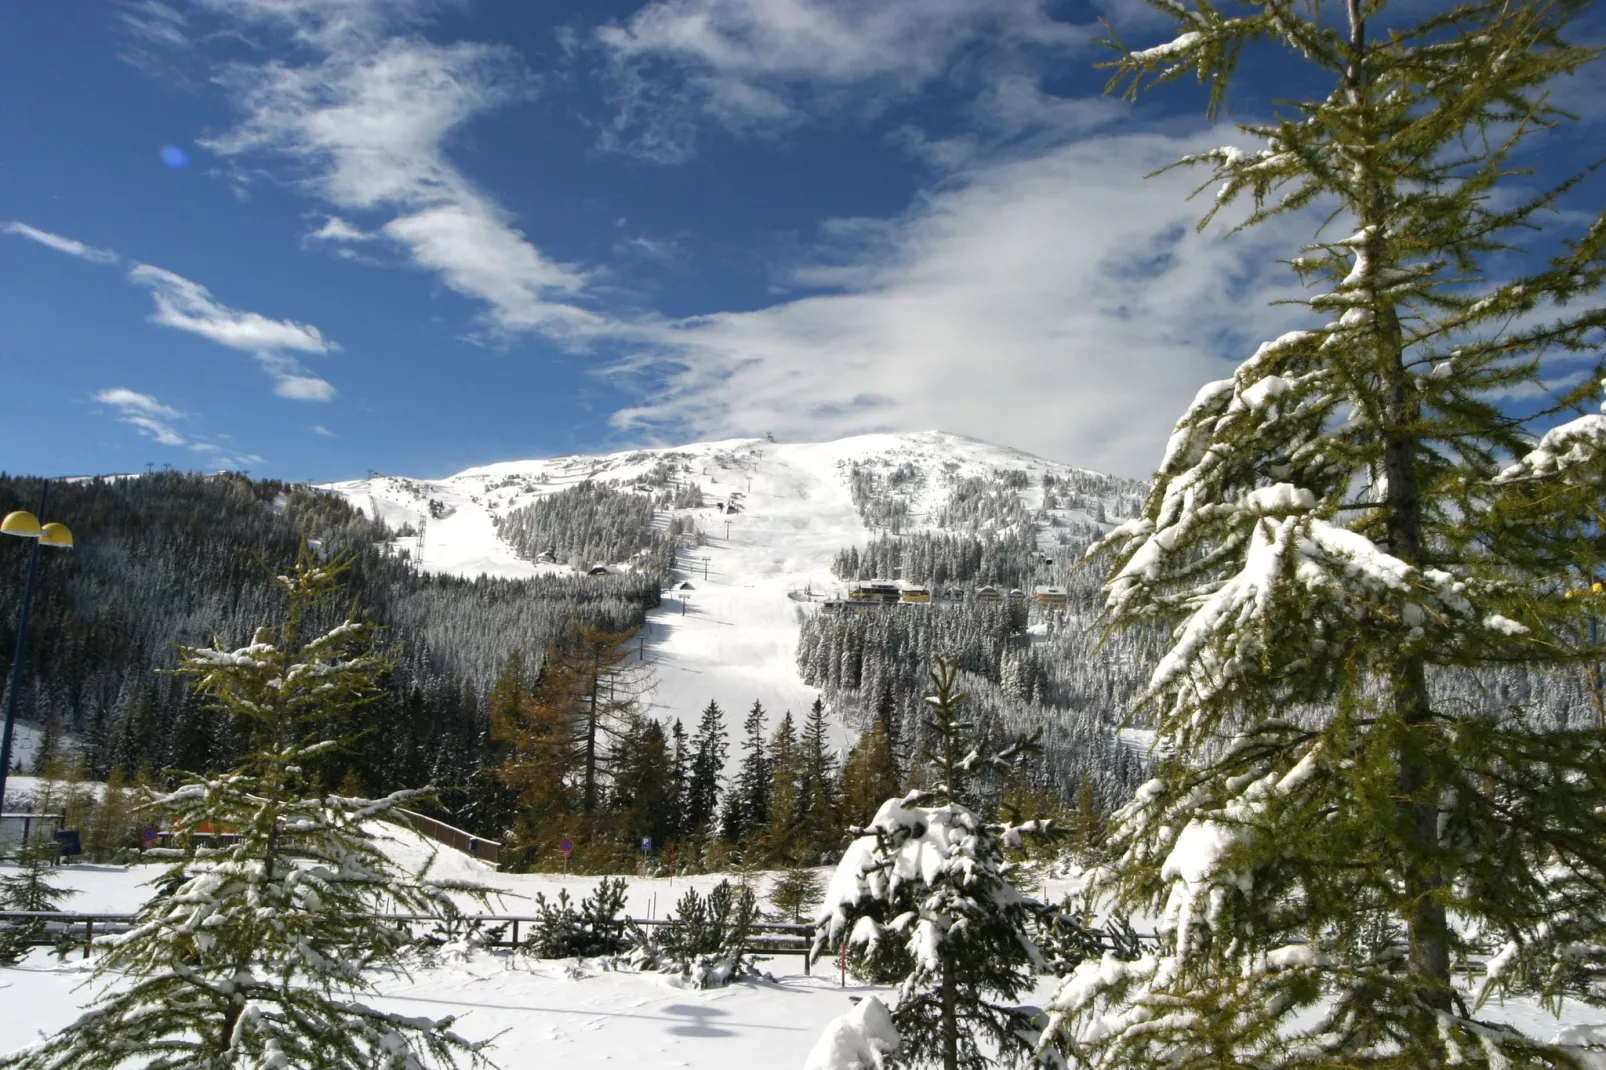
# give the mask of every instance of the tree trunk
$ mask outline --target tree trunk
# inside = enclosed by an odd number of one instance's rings
[[[1410,970],[1424,982],[1418,994],[1427,1005],[1447,1012],[1451,1007],[1449,935],[1445,907],[1438,897],[1446,881],[1437,861],[1439,805],[1437,791],[1418,755],[1431,734],[1431,701],[1426,682],[1424,656],[1417,654],[1399,658],[1388,670],[1392,707],[1404,734],[1399,753],[1397,819],[1407,847],[1402,860]],[[1384,472],[1387,483],[1387,540],[1390,553],[1411,565],[1422,565],[1421,528],[1422,505],[1417,482],[1415,441],[1407,427],[1419,414],[1403,359],[1402,335],[1397,316],[1389,309],[1379,310],[1378,335],[1383,345],[1380,380],[1386,395]]]
[[[940,1019],[943,1070],[958,1070],[958,1036],[957,1003],[955,984],[945,964],[939,990],[939,996],[941,1008]]]
[[[600,657],[594,655],[587,717],[583,789],[583,809],[587,816],[595,812],[597,800],[596,766],[597,762],[597,740],[599,713]]]

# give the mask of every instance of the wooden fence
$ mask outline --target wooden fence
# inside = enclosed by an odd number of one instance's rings
[[[81,943],[87,958],[97,935],[104,936],[129,931],[138,916],[127,913],[35,912],[0,912],[0,925],[36,920],[46,922],[47,931],[39,942],[49,944],[63,931],[74,937],[74,943]],[[433,915],[405,914],[387,914],[378,916],[397,925],[448,924],[477,931],[486,947],[516,948],[521,942],[521,931],[527,935],[538,916],[507,914],[464,914],[449,919]],[[805,955],[805,974],[809,967],[807,955],[813,941],[814,929],[808,925],[762,922],[751,925],[744,951],[761,956]],[[619,919],[620,926],[630,924],[644,929],[669,924],[665,919]]]
[[[498,842],[478,837],[433,818],[408,810],[398,808],[394,812],[399,815],[404,823],[423,836],[494,865],[500,865],[500,853],[502,845]]]

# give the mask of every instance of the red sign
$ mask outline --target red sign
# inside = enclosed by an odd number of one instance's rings
[[[574,846],[572,842],[569,838],[565,837],[560,840],[559,849],[566,859],[571,855]]]

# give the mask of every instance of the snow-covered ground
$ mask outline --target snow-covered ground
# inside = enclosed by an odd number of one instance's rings
[[[606,969],[596,962],[534,960],[523,956],[477,951],[378,979],[379,994],[368,1001],[387,1010],[411,1015],[460,1016],[457,1030],[469,1039],[498,1038],[490,1057],[505,1070],[544,1070],[553,1065],[679,1067],[714,1070],[736,1067],[800,1068],[829,1022],[851,1009],[850,998],[873,994],[892,1005],[895,996],[886,988],[841,981],[828,963],[805,977],[800,957],[782,956],[761,963],[771,977],[704,991],[683,988],[666,975]],[[70,1023],[94,998],[89,962],[77,951],[62,963],[40,948],[15,967],[0,967],[0,1053],[9,1052]],[[63,866],[57,883],[80,892],[62,905],[80,912],[131,912],[144,900],[159,866]],[[435,858],[433,875],[477,880],[506,892],[496,910],[524,915],[536,892],[552,898],[562,889],[576,899],[588,893],[598,878],[537,874],[501,875],[475,859],[444,849]],[[1606,1011],[1568,1004],[1559,1018],[1525,999],[1485,1011],[1544,1039],[1577,1027],[1606,1026]],[[630,879],[627,911],[634,917],[663,916],[688,887],[705,892],[723,878],[709,875],[687,879]],[[433,846],[408,831],[386,828],[393,841],[388,853],[401,864],[416,867],[433,853]],[[1040,1005],[1051,996],[1055,982],[1045,977],[1031,998]],[[1055,880],[1043,891],[1056,899],[1072,885]],[[762,896],[773,876],[759,873],[750,878]]]
[[[799,956],[777,956],[761,963],[774,981],[751,981],[705,992],[681,987],[665,975],[608,970],[593,962],[534,960],[521,955],[479,951],[380,979],[374,1005],[408,1015],[461,1015],[458,1031],[473,1040],[500,1035],[491,1057],[506,1070],[533,1070],[553,1065],[685,1067],[800,1066],[827,1022],[850,1009],[849,998],[872,990],[825,968],[805,977]],[[17,966],[0,970],[0,1054],[69,1024],[93,999],[96,989],[86,986],[91,965],[78,952],[62,963],[40,948]],[[553,899],[561,889],[577,900],[589,892],[599,878],[500,874],[475,859],[444,849],[435,858],[432,875],[477,880],[507,892],[491,909],[527,915],[537,891]],[[80,912],[131,912],[150,894],[146,885],[161,867],[63,866],[57,883],[80,892],[62,905]],[[708,892],[722,877],[630,880],[627,910],[633,917],[663,916],[689,887]],[[394,841],[389,852],[400,864],[416,867],[434,852],[430,844],[405,830],[386,828]],[[769,874],[751,878],[761,897],[768,888]]]
[[[794,658],[800,622],[821,600],[844,589],[830,569],[836,551],[872,538],[853,505],[847,478],[850,464],[870,465],[884,473],[909,464],[917,476],[898,490],[911,509],[910,531],[929,525],[958,480],[1006,469],[1026,470],[1033,479],[1020,494],[1030,510],[1042,504],[1041,474],[1065,475],[1079,470],[1022,452],[943,432],[862,435],[827,443],[775,443],[760,439],[742,439],[613,454],[508,462],[474,468],[438,481],[383,475],[328,486],[366,514],[422,533],[396,541],[426,571],[472,576],[525,577],[569,570],[566,565],[538,564],[521,559],[498,537],[493,520],[520,506],[588,479],[627,485],[667,459],[688,467],[676,479],[701,486],[705,507],[675,514],[690,517],[707,536],[705,544],[683,553],[673,584],[690,583],[691,591],[672,591],[648,618],[645,652],[654,667],[652,712],[689,721],[712,698],[730,715],[738,715],[758,699],[775,721],[785,709],[800,714],[818,695],[799,678]],[[1094,518],[1079,510],[1061,510],[1061,519],[1087,521]]]

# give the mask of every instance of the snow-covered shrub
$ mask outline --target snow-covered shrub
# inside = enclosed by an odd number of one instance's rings
[[[815,1044],[805,1062],[803,1070],[892,1070],[894,1057],[900,1044],[900,1036],[889,1011],[880,1000],[872,996],[856,1002],[851,1009],[830,1022]]]
[[[603,879],[576,909],[566,890],[560,890],[555,902],[548,901],[543,893],[537,893],[535,903],[536,920],[532,924],[530,936],[520,945],[520,950],[542,959],[610,956],[622,954],[630,947],[627,919],[620,916],[625,904],[626,885],[623,878]]]
[[[632,925],[633,948],[630,961],[638,968],[679,974],[690,986],[698,988],[719,987],[755,972],[746,949],[759,914],[756,896],[749,887],[722,880],[705,898],[692,889],[687,891],[676,905],[675,914],[664,924],[650,928]]]

